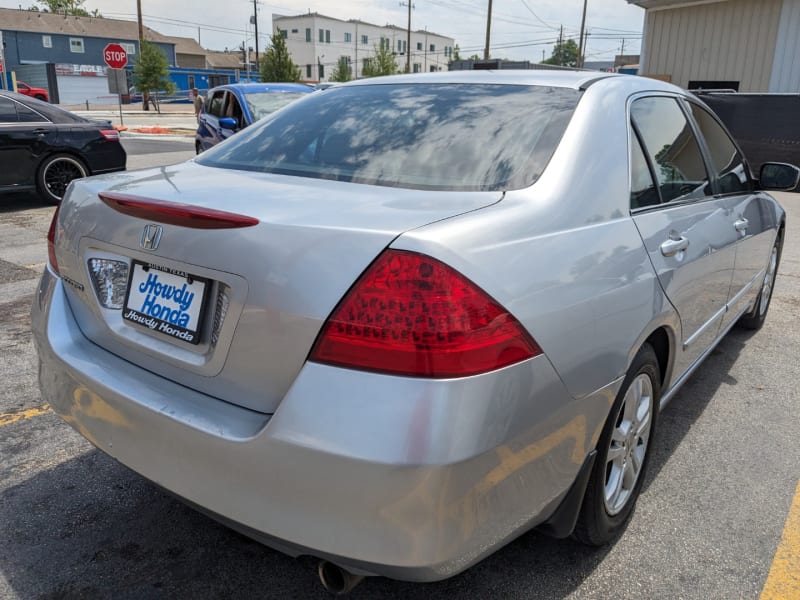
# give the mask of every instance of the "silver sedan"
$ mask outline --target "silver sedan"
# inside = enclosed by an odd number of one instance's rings
[[[759,329],[766,317],[783,241],[785,212],[765,190],[797,186],[797,168],[768,162],[755,179],[746,160],[717,118],[699,99],[660,81],[592,72],[446,72],[359,81],[307,96],[191,161],[170,167],[90,178],[72,184],[51,224],[48,265],[32,308],[43,396],[65,420],[101,450],[197,507],[284,553],[319,557],[322,582],[333,591],[346,591],[364,574],[427,582],[455,575],[531,528],[601,546],[616,539],[633,513],[657,430],[658,412],[733,325]]]

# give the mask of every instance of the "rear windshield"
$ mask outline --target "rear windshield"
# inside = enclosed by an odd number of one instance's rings
[[[404,188],[469,191],[518,189],[529,186],[539,177],[560,140],[578,100],[580,92],[570,89],[511,85],[462,84],[379,84],[336,88],[311,94],[200,156],[196,162],[208,166]]]

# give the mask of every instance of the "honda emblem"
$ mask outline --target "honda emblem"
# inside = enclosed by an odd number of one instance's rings
[[[163,231],[163,228],[159,225],[153,224],[145,225],[140,241],[140,245],[143,249],[150,250],[155,250],[158,248]]]

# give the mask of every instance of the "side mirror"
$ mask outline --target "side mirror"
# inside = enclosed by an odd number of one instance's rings
[[[219,119],[219,126],[224,129],[232,130],[236,130],[238,125],[236,119],[229,117],[223,117]]]
[[[796,188],[800,180],[800,170],[796,166],[784,163],[764,163],[760,169],[759,185],[761,189],[767,190],[790,191]]]

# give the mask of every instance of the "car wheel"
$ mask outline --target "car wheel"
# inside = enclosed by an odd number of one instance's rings
[[[81,160],[73,156],[65,154],[57,154],[47,158],[40,166],[37,175],[37,187],[40,193],[48,202],[57,203],[61,200],[70,182],[79,178],[86,177],[89,173],[87,168]]]
[[[41,94],[38,94],[34,96],[37,99],[43,101],[47,101],[46,97],[45,96]]]
[[[202,151],[201,145],[199,141],[196,141],[195,144],[196,154],[199,155]]]
[[[781,231],[778,235],[771,251],[765,275],[763,280],[761,289],[754,308],[752,312],[742,316],[737,324],[746,329],[757,330],[761,328],[765,322],[771,299],[778,270],[782,248],[783,238]]]
[[[646,343],[636,355],[615,401],[598,443],[596,458],[573,535],[578,540],[588,545],[599,546],[612,541],[624,528],[632,513],[643,483],[652,445],[660,398],[660,373],[654,349]]]

